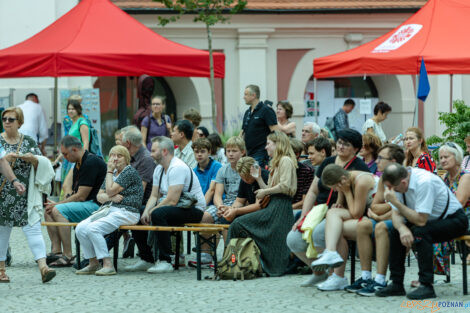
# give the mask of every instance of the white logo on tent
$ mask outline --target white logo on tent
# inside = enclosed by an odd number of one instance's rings
[[[422,29],[423,25],[417,24],[408,24],[402,26],[384,42],[375,48],[371,53],[386,53],[390,51],[398,49],[412,38]]]

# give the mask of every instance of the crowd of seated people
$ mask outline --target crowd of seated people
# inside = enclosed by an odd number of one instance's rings
[[[406,130],[403,146],[388,143],[379,124],[392,109],[384,103],[377,104],[377,111],[362,133],[350,128],[337,129],[333,132],[321,128],[316,123],[307,122],[303,125],[300,139],[295,139],[296,131],[292,106],[288,101],[280,101],[274,109],[259,100],[259,87],[251,85],[244,90],[244,100],[249,107],[244,115],[241,135],[231,137],[223,144],[220,136],[199,125],[201,117],[195,109],[188,110],[183,119],[174,122],[164,113],[165,99],[159,96],[153,97],[151,114],[144,119],[140,129],[134,126],[123,127],[115,132],[116,145],[109,152],[108,162],[84,149],[84,143],[75,136],[65,136],[60,143],[62,155],[73,166],[69,191],[57,203],[47,199],[45,206],[45,220],[52,222],[77,222],[76,234],[89,265],[75,272],[80,275],[116,275],[109,254],[106,236],[124,225],[178,226],[187,223],[213,223],[231,225],[223,234],[222,244],[226,244],[233,238],[252,238],[259,248],[263,271],[269,276],[280,276],[286,273],[291,253],[312,269],[312,275],[300,284],[304,287],[314,286],[323,291],[343,290],[365,296],[389,296],[406,294],[403,284],[404,271],[404,255],[413,248],[417,253],[420,279],[412,284],[417,288],[407,294],[410,299],[422,299],[436,297],[432,286],[434,274],[448,273],[449,240],[467,231],[470,206],[470,174],[467,170],[462,148],[454,142],[444,143],[439,150],[440,166],[447,172],[441,179],[436,174],[437,166],[428,150],[422,130],[413,127]],[[125,271],[145,271],[158,274],[173,271],[175,249],[168,232],[154,232],[132,231],[132,239],[139,251],[139,261],[125,267]],[[71,227],[51,227],[47,228],[51,243],[51,251],[45,261],[51,267],[71,266],[74,261],[71,245]],[[361,277],[350,283],[344,273],[349,253],[348,241],[356,241],[361,267]],[[305,237],[302,225],[311,213],[320,217],[311,232]],[[209,265],[214,258],[203,245],[201,259],[203,265]],[[374,250],[377,264],[375,277],[371,276]],[[423,239],[421,244],[410,245],[417,236]],[[417,193],[425,186],[434,192]],[[425,258],[431,256],[436,268]],[[267,197],[271,198],[266,206],[262,204]],[[189,260],[188,265],[195,265],[197,260]],[[450,223],[455,223],[455,228],[449,231]],[[400,251],[393,257],[390,250]],[[390,283],[385,277],[390,270]],[[157,251],[153,250],[155,239]]]

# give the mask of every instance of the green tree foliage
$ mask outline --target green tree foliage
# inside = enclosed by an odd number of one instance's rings
[[[438,118],[441,125],[445,125],[446,128],[443,132],[441,137],[434,135],[426,139],[427,145],[439,145],[443,143],[451,141],[456,143],[460,145],[465,152],[466,146],[464,140],[470,133],[470,106],[465,105],[464,101],[460,100],[455,100],[453,103],[453,107],[454,109],[452,113],[440,112]],[[437,149],[433,151],[433,157],[438,161]]]
[[[174,11],[178,14],[167,18],[160,16],[158,17],[160,25],[164,26],[171,22],[175,22],[184,14],[194,14],[193,22],[202,22],[206,25],[206,29],[208,42],[208,47],[210,62],[210,76],[211,96],[212,116],[214,130],[216,127],[217,108],[215,103],[214,82],[214,72],[212,52],[212,34],[211,27],[218,23],[223,23],[228,22],[230,18],[229,14],[233,14],[241,12],[248,2],[244,0],[153,0],[153,1],[162,3],[167,8]]]

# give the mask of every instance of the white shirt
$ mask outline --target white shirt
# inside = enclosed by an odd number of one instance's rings
[[[197,165],[197,161],[196,161],[192,147],[192,141],[189,141],[188,143],[182,151],[179,146],[175,151],[175,155],[173,156],[177,157],[185,163],[192,168],[195,168]]]
[[[198,200],[195,206],[198,209],[204,211],[206,206],[205,198],[197,176],[192,169],[189,168],[183,161],[176,157],[173,157],[168,168],[166,172],[163,173],[160,189],[161,199],[166,198],[168,191],[169,187],[179,185],[184,185],[183,190],[188,192],[191,178],[190,174],[194,175],[193,176],[193,181],[192,188],[190,191],[190,193],[196,196]],[[161,174],[163,169],[162,165],[158,165],[154,170],[153,179],[153,186],[158,186]]]
[[[37,143],[41,143],[48,138],[48,129],[47,124],[46,117],[41,105],[27,99],[24,103],[17,106],[22,109],[24,117],[24,121],[23,125],[19,128],[19,132],[25,135],[32,137]]]
[[[376,123],[373,119],[369,119],[363,124],[362,131],[364,133],[366,133],[369,128],[373,128],[374,132],[379,138],[382,142],[385,142],[386,140],[386,136],[380,124]]]
[[[426,170],[418,168],[408,168],[411,172],[408,189],[405,194],[407,207],[414,210],[419,213],[424,213],[429,215],[427,220],[437,220],[444,211],[449,197],[449,206],[446,214],[443,218],[453,214],[462,207],[460,203],[452,192],[448,188],[440,177]],[[401,193],[396,192],[397,199],[402,203],[404,203],[403,196]],[[395,206],[391,205],[394,210],[398,210]]]

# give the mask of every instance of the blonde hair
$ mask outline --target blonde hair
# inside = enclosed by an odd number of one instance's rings
[[[350,173],[342,167],[338,165],[334,164],[330,164],[325,167],[325,168],[322,173],[321,179],[323,184],[327,186],[332,186],[340,182],[342,177],[345,176],[343,177],[349,178],[350,177]]]
[[[406,130],[405,134],[408,132],[412,132],[416,135],[418,140],[422,140],[421,144],[421,148],[420,146],[422,152],[429,153],[428,147],[427,147],[423,132],[420,128],[415,127],[411,127]],[[406,166],[414,166],[414,164],[412,164],[414,157],[411,152],[412,151],[407,151],[405,160]]]
[[[464,140],[464,141],[466,144],[470,144],[470,135],[468,135]]]
[[[246,175],[250,174],[251,168],[255,163],[255,160],[251,157],[243,157],[238,160],[236,165],[236,169],[240,176],[241,175]]]
[[[114,154],[122,155],[125,159],[126,160],[126,164],[128,165],[130,164],[130,160],[131,158],[128,150],[124,146],[118,145],[116,145],[112,147],[109,152],[109,155]]]
[[[227,140],[225,147],[226,149],[230,147],[236,147],[241,150],[239,151],[245,152],[246,150],[245,142],[242,137],[237,136],[233,136]]]
[[[291,146],[289,138],[286,134],[277,130],[272,133],[268,135],[267,139],[271,141],[276,144],[276,148],[270,162],[270,166],[272,169],[277,168],[282,157],[286,156],[290,158],[295,166],[297,168],[297,159],[295,154]]]
[[[10,113],[11,112],[15,113],[19,126],[21,126],[24,122],[24,117],[22,109],[18,107],[7,107],[2,113],[2,119],[6,113]]]

